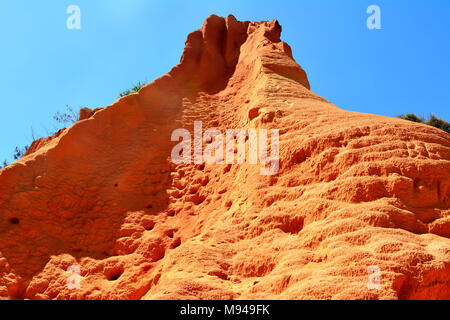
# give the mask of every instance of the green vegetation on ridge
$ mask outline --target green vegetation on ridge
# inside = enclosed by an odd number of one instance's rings
[[[431,126],[435,127],[444,131],[448,133],[450,133],[450,124],[446,121],[442,119],[438,118],[434,115],[431,115],[426,121],[424,117],[421,117],[417,116],[413,113],[409,113],[405,115],[399,115],[398,118],[418,123],[422,123]]]

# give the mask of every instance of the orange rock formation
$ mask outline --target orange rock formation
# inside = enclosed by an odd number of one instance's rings
[[[233,17],[209,16],[201,29],[190,34],[180,63],[167,74],[143,88],[139,93],[122,98],[109,107],[94,112],[84,110],[80,121],[53,137],[39,141],[25,157],[0,172],[0,297],[6,299],[450,299],[450,135],[435,128],[387,117],[344,111],[311,92],[306,74],[293,59],[290,47],[280,40],[281,26],[276,22],[239,22]],[[280,171],[274,176],[260,176],[260,165],[173,165],[170,160],[172,131],[177,128],[193,129],[193,121],[202,121],[205,128],[251,128],[280,129]],[[75,264],[81,271],[80,289],[69,288],[67,269]],[[367,284],[371,265],[381,271],[380,288],[370,288]]]

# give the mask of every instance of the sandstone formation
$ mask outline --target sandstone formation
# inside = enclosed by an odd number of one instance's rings
[[[306,74],[294,60],[289,46],[280,40],[281,26],[276,22],[239,22],[233,17],[209,16],[201,29],[190,34],[180,63],[167,74],[141,89],[139,93],[128,96],[101,110],[85,110],[77,123],[53,137],[40,141],[19,161],[0,171],[0,298],[7,299],[450,299],[450,135],[435,128],[394,118],[344,111],[311,92]],[[260,165],[174,165],[170,160],[172,131],[177,128],[193,130],[193,121],[202,121],[204,128],[231,129],[235,128],[280,129],[280,166],[278,174],[269,176],[260,175]],[[78,266],[81,274],[80,289],[68,288],[70,266]],[[374,267],[381,271],[380,288],[368,288],[367,280]]]

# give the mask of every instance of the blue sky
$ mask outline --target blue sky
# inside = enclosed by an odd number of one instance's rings
[[[22,146],[31,143],[31,127],[40,136],[54,128],[53,113],[64,110],[66,103],[75,108],[82,106],[94,108],[107,106],[115,101],[119,93],[141,80],[150,81],[166,73],[179,62],[187,34],[201,27],[205,18],[212,13],[224,16],[232,13],[240,20],[256,21],[278,19],[283,27],[282,39],[291,45],[296,60],[307,72],[313,91],[344,109],[390,116],[411,112],[426,116],[432,113],[450,121],[450,18],[450,0],[269,0],[232,0],[222,1],[186,0],[182,1],[168,0],[0,0],[0,92],[1,100],[0,135],[0,160],[11,158],[15,146]],[[367,6],[377,4],[381,9],[382,30],[369,30],[366,26]],[[81,30],[68,30],[66,8],[73,3],[81,8]]]

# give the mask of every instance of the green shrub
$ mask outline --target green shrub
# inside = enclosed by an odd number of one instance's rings
[[[25,154],[29,147],[28,145],[22,148],[16,147],[15,146],[14,155],[13,153],[14,160],[18,160]],[[3,165],[0,165],[0,169],[5,168],[10,164],[6,161],[8,160],[4,160],[3,163]]]
[[[402,115],[398,116],[398,118],[418,123],[428,124],[427,125],[435,127],[444,131],[448,133],[450,133],[450,124],[446,121],[442,119],[437,118],[435,115],[430,115],[429,119],[425,121],[424,117],[419,117],[412,113],[408,113],[410,114]]]
[[[139,81],[138,83],[131,88],[121,93],[120,92],[119,98],[127,96],[131,94],[136,93],[143,87],[148,83]]]
[[[26,152],[28,150],[29,146],[28,145],[22,148],[16,147],[14,153],[14,159],[17,160],[21,158]]]
[[[450,124],[446,121],[442,119],[440,119],[433,115],[431,115],[429,119],[425,122],[425,124],[438,128],[448,133],[450,133]]]
[[[402,119],[419,123],[424,123],[424,119],[423,117],[419,117],[412,113],[407,113],[409,114],[397,116]]]
[[[78,118],[78,113],[73,110],[69,105],[66,105],[66,111],[62,112],[57,111],[53,117],[53,118],[56,122],[61,124],[64,125],[69,125],[69,126],[77,122]]]

